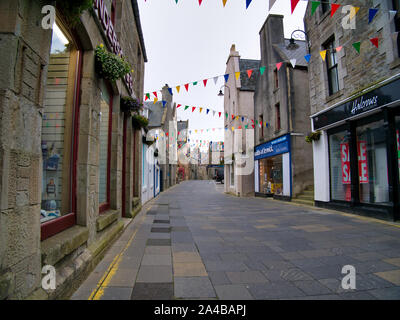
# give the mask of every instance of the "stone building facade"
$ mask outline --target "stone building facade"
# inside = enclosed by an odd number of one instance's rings
[[[108,246],[124,227],[121,217],[132,217],[135,213],[133,209],[134,198],[140,188],[139,173],[141,160],[134,150],[140,150],[141,142],[132,126],[131,114],[120,111],[120,96],[143,97],[144,64],[147,60],[141,28],[137,1],[107,0],[94,1],[92,7],[73,18],[63,7],[56,6],[55,24],[50,28],[43,27],[42,21],[51,17],[51,8],[43,15],[42,9],[49,1],[6,0],[0,2],[0,69],[3,75],[0,83],[0,299],[50,299],[67,297],[95,266]],[[124,79],[110,82],[99,76],[95,63],[95,49],[100,44],[109,52],[122,53],[134,69]],[[42,289],[42,268],[45,264],[54,267],[56,272],[56,289]]]
[[[230,75],[227,81],[223,87],[224,91],[224,110],[225,116],[224,121],[225,133],[224,137],[225,145],[224,160],[225,192],[240,196],[250,196],[254,195],[254,175],[253,142],[254,138],[252,124],[251,120],[254,120],[254,105],[253,98],[255,87],[255,80],[260,72],[258,71],[260,60],[240,59],[239,51],[236,51],[235,45],[232,45],[226,65],[226,74]],[[246,70],[253,69],[251,78],[247,77]],[[241,72],[239,77],[234,76],[236,72]],[[247,143],[250,138],[251,146]],[[247,129],[244,128],[247,124]]]
[[[305,137],[310,130],[309,118],[310,114],[309,105],[309,95],[307,63],[304,57],[307,53],[306,41],[296,41],[293,47],[289,47],[290,41],[284,38],[283,15],[270,15],[266,20],[260,31],[261,65],[266,67],[264,74],[258,77],[254,97],[254,120],[258,122],[255,129],[255,191],[258,196],[272,196],[276,198],[289,200],[294,198],[306,188],[313,185],[312,155],[312,146],[305,141]],[[294,68],[290,61],[296,59]],[[283,62],[279,69],[275,64]]]
[[[310,100],[312,130],[321,136],[313,142],[315,192],[315,205],[338,208],[351,212],[391,220],[399,218],[399,119],[400,57],[398,33],[400,30],[398,1],[386,0],[370,0],[366,1],[355,1],[354,5],[360,4],[360,9],[350,21],[351,12],[344,1],[337,1],[341,6],[331,19],[331,9],[328,5],[320,6],[312,16],[311,7],[307,9],[305,19],[306,31],[309,37],[311,58],[309,66]],[[370,9],[377,9],[376,14],[371,21]],[[326,52],[325,61],[321,57],[320,52]],[[356,44],[360,45],[358,53]],[[390,15],[393,9],[395,16]],[[350,27],[354,22],[354,30]]]

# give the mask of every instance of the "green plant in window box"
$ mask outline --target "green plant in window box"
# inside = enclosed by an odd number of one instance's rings
[[[321,133],[320,131],[310,132],[305,138],[305,141],[309,143],[312,143],[312,141],[318,141],[320,139]]]
[[[141,110],[143,106],[143,105],[138,99],[130,97],[131,96],[122,96],[120,100],[120,107],[122,112],[131,113],[139,113]]]
[[[132,124],[134,128],[138,129],[147,127],[149,122],[147,118],[138,114],[134,114],[132,117]]]
[[[111,81],[115,81],[122,78],[132,70],[131,65],[124,58],[114,54],[106,50],[103,44],[101,44],[95,48],[95,65],[96,71],[99,75],[99,76]]]
[[[85,11],[93,7],[93,0],[57,0],[56,3],[57,8],[63,13],[63,15],[67,21],[71,26],[76,26],[78,23],[80,19],[81,14]]]

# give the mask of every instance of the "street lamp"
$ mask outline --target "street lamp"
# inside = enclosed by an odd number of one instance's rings
[[[305,31],[298,29],[293,31],[290,38],[289,43],[286,48],[286,49],[291,50],[297,50],[299,47],[299,45],[295,43],[295,38],[293,36],[294,33],[299,32],[303,33],[305,36],[306,41],[307,45],[307,53],[309,53],[309,43],[307,33]]]
[[[223,97],[224,95],[222,91],[223,86],[224,87],[228,88],[228,97],[230,100],[230,88],[226,85],[225,85],[221,86],[221,87],[218,94],[219,97]]]

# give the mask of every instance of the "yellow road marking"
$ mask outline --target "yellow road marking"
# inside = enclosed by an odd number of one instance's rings
[[[89,300],[100,300],[100,299],[104,294],[104,288],[108,285],[118,269],[124,253],[130,245],[135,237],[136,234],[139,229],[139,227],[145,218],[147,216],[144,214],[140,221],[138,227],[133,234],[127,243],[122,251],[115,257],[105,273],[104,274],[101,279],[98,283],[96,287],[92,292],[88,299]],[[147,213],[148,209],[149,211],[151,207],[146,210]]]

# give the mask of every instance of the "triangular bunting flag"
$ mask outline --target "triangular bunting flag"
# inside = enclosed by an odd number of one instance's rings
[[[389,13],[389,22],[391,22],[395,16],[397,12],[396,10],[390,10]]]
[[[217,76],[213,78],[215,84],[217,84],[217,83],[219,76]]]
[[[374,8],[370,8],[369,11],[369,22],[367,23],[371,23],[377,13],[379,9]]]
[[[157,93],[158,92],[153,92],[154,96],[157,98],[158,98]]]
[[[199,0],[199,7],[201,5],[202,1],[203,0]]]
[[[331,18],[340,6],[340,4],[331,4]]]
[[[228,113],[225,113],[226,118],[228,118]]]
[[[246,0],[246,10],[248,8],[252,0]]]
[[[326,58],[326,56],[327,50],[322,50],[324,51],[320,51],[320,54],[324,62]]]
[[[162,100],[163,107],[165,107],[165,106],[167,102],[167,101]]]
[[[296,61],[296,59],[291,59],[290,61],[292,65],[293,68],[295,68],[296,64],[297,59]]]
[[[221,117],[221,112],[219,112],[219,117]]]
[[[182,104],[178,104],[176,108],[179,108],[181,105]]]
[[[199,108],[201,114],[203,108]]]
[[[193,86],[197,85],[198,82],[196,81],[197,82],[193,82]]]
[[[150,99],[150,93],[146,93],[146,97],[145,101],[148,99]]]
[[[291,0],[291,13],[292,15],[294,11],[299,1],[300,0]]]
[[[227,0],[222,0],[223,4],[223,7],[225,7]]]
[[[213,111],[213,116],[215,116],[216,111]]]
[[[184,110],[186,110],[190,107],[186,105]]]
[[[193,111],[197,108],[196,107],[192,107],[192,112],[195,112]]]
[[[342,50],[343,46],[339,46],[335,48],[336,52],[340,52]]]
[[[248,78],[252,78],[251,77],[253,71],[254,70],[251,69],[247,70],[247,72]]]
[[[235,117],[234,114],[233,116],[232,114],[232,121]]]
[[[359,11],[360,7],[356,7],[352,6],[350,13],[350,20],[354,18],[358,11]]]
[[[357,42],[352,44],[355,49],[359,54],[360,52],[360,50],[361,42]]]
[[[171,96],[172,94],[173,96],[172,89],[172,88],[168,88],[168,90]]]
[[[203,81],[204,87],[206,87],[208,79],[204,79]]]
[[[235,76],[236,80],[238,80],[240,76],[240,72],[235,72]]]
[[[225,82],[227,82],[229,78],[229,74],[225,74],[224,76]]]
[[[307,62],[308,63],[309,63],[311,56],[311,54],[308,54],[304,56],[304,57]]]
[[[180,88],[180,86],[176,86],[176,89],[179,94]]]
[[[374,38],[371,38],[370,40],[373,45],[377,48],[379,47],[379,41],[378,37]]]
[[[187,91],[188,91],[189,85],[190,84],[186,84],[184,85],[186,90]]]
[[[280,62],[276,64],[276,65],[278,72],[281,67],[282,66],[282,62]]]
[[[315,12],[317,8],[318,8],[321,3],[320,1],[312,1],[311,4],[312,5],[311,8],[311,17]]]
[[[262,76],[265,71],[266,67],[264,66],[262,67],[260,67],[260,73]]]
[[[155,98],[153,104],[155,104],[158,100],[158,98]]]
[[[211,109],[207,109],[206,112],[206,114],[208,114],[210,110]]]

